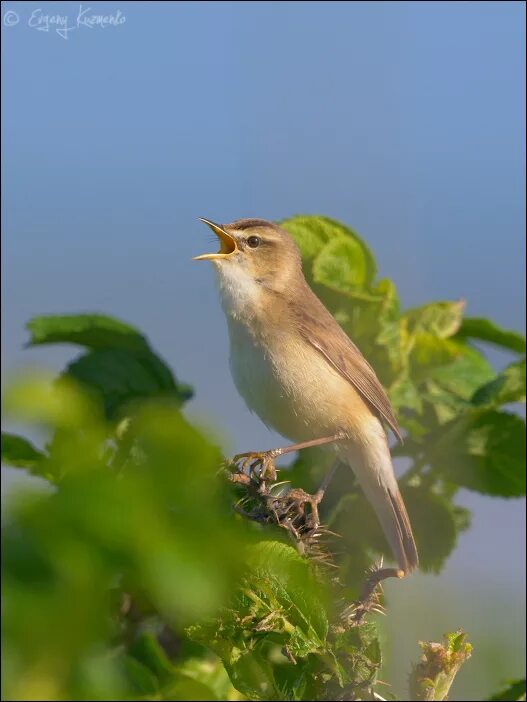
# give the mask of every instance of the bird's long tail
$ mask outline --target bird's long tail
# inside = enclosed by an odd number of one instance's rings
[[[408,515],[394,474],[391,457],[385,434],[382,430],[382,437],[376,432],[370,441],[363,443],[359,446],[347,444],[339,451],[343,460],[351,466],[368,500],[374,509],[399,567],[406,575],[418,566],[418,555]]]

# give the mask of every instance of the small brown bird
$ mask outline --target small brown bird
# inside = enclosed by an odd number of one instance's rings
[[[273,460],[277,455],[314,445],[333,444],[341,461],[351,467],[378,517],[400,569],[396,574],[401,577],[417,567],[418,557],[409,520],[395,477],[383,422],[400,438],[400,432],[388,398],[374,371],[353,343],[309,287],[303,275],[299,250],[289,234],[271,222],[259,219],[241,219],[223,226],[202,218],[220,240],[220,252],[198,256],[195,260],[212,260],[215,265],[222,305],[227,320],[231,351],[230,362],[234,382],[249,409],[257,414],[265,424],[296,443],[292,446],[252,455],[261,457],[263,470],[267,466],[273,474]]]

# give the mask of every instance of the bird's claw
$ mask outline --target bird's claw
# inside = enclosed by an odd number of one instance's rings
[[[322,491],[319,491],[313,495],[307,493],[303,490],[299,488],[295,488],[288,491],[283,500],[287,505],[285,512],[293,512],[295,519],[299,517],[304,523],[306,529],[315,530],[320,526],[320,521],[318,507],[323,495]],[[306,515],[306,505],[309,505],[309,513]]]
[[[275,483],[277,470],[274,464],[275,458],[281,454],[281,449],[268,451],[239,453],[223,465],[229,470],[227,476],[230,482],[240,485],[244,488],[244,496],[235,506],[235,510],[244,517],[262,523],[273,523],[287,531],[293,542],[301,554],[309,552],[311,556],[328,567],[333,565],[325,549],[324,538],[335,534],[321,524],[318,507],[324,496],[324,487],[311,495],[300,488],[284,489],[288,482]]]
[[[276,456],[276,452],[272,450],[270,451],[241,453],[234,456],[227,464],[233,469],[233,482],[247,482],[242,478],[240,479],[235,476],[246,476],[249,481],[252,480],[262,483],[267,480],[274,482],[277,476],[277,470],[274,464]]]

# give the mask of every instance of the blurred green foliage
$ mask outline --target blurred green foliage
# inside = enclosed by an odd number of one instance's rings
[[[526,699],[526,678],[518,680],[512,681],[501,691],[488,698],[489,702],[516,701],[521,701]]]
[[[39,448],[20,435],[2,435],[2,462],[43,478],[50,489],[32,485],[11,498],[3,520],[3,698],[13,700],[166,699],[174,700],[223,699],[371,699],[382,656],[374,625],[368,618],[358,626],[346,626],[343,611],[358,592],[365,571],[386,547],[376,520],[348,473],[338,476],[323,506],[327,523],[340,534],[336,574],[298,555],[279,529],[251,524],[230,510],[235,493],[219,471],[223,458],[212,440],[187,422],[181,410],[192,391],[178,380],[142,334],[123,322],[101,315],[40,316],[28,322],[29,346],[69,342],[83,349],[58,378],[26,376],[9,385],[3,399],[5,417],[45,429],[48,440]],[[401,484],[425,570],[439,571],[455,546],[458,532],[469,526],[469,513],[454,503],[460,486],[489,495],[516,497],[525,494],[525,437],[523,420],[504,406],[525,400],[525,339],[486,320],[463,318],[463,302],[438,302],[402,312],[393,282],[376,278],[376,261],[364,242],[348,227],[324,217],[296,217],[282,223],[300,245],[307,280],[377,370],[389,393],[407,438],[393,451],[409,465]],[[289,470],[292,483],[308,490],[317,488],[327,460],[323,451],[304,451]],[[502,373],[494,372],[480,350],[479,342],[492,343],[518,355]]]

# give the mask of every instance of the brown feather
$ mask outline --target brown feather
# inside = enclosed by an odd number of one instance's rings
[[[373,369],[361,353],[325,307],[306,284],[304,293],[289,300],[295,324],[305,340],[322,354],[326,359],[360,394],[374,412],[384,419],[399,440],[402,441],[402,436],[389,399]]]
[[[399,491],[388,490],[388,494],[390,499],[397,527],[401,551],[404,558],[403,562],[399,564],[406,574],[413,571],[418,565],[419,560],[410,522],[402,497]]]

